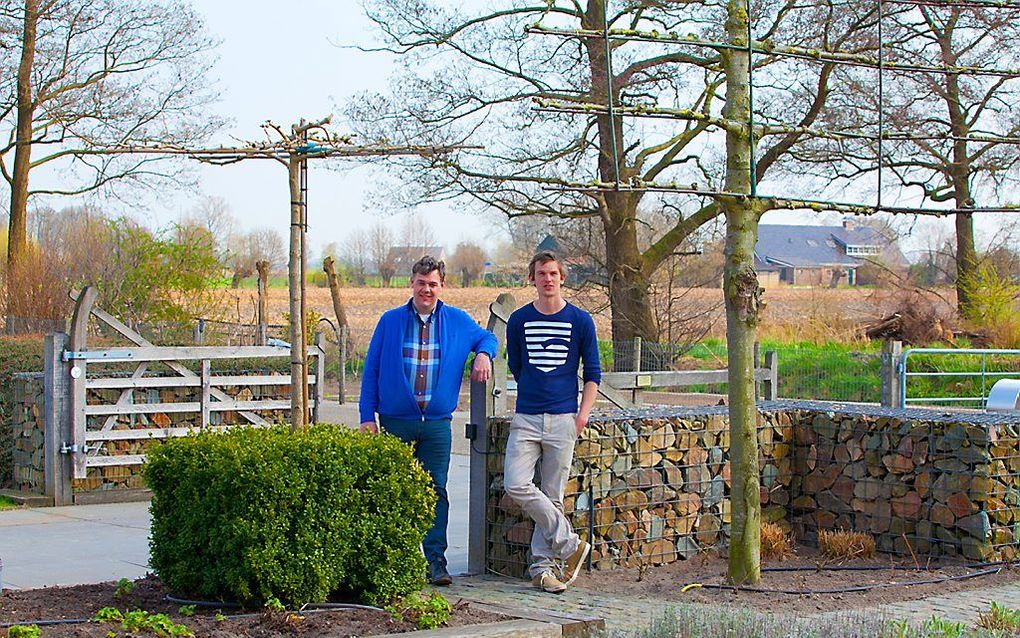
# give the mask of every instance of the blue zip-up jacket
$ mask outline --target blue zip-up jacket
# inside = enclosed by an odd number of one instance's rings
[[[457,405],[465,364],[470,353],[486,353],[494,361],[497,344],[496,336],[481,327],[464,311],[438,301],[434,316],[438,330],[440,349],[440,359],[438,372],[431,398],[423,413],[414,397],[413,390],[404,372],[402,352],[406,326],[414,310],[411,302],[385,312],[380,319],[373,334],[364,363],[359,406],[361,423],[374,421],[376,415],[405,420],[433,420],[450,419]]]

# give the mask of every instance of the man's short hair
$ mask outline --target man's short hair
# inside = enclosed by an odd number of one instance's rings
[[[412,272],[411,276],[413,280],[414,275],[427,275],[435,271],[439,271],[440,280],[445,283],[446,266],[444,261],[436,259],[430,255],[423,255],[412,267]]]
[[[561,258],[551,251],[540,251],[533,256],[528,266],[529,279],[534,279],[535,275],[536,266],[555,261],[564,279],[567,275],[567,269],[565,264]]]

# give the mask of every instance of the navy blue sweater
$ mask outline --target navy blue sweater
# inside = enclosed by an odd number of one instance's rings
[[[374,421],[376,415],[405,420],[430,420],[449,419],[456,407],[466,360],[471,352],[485,352],[494,360],[497,341],[493,334],[479,326],[466,312],[438,301],[434,316],[440,342],[440,362],[435,386],[424,414],[419,407],[403,366],[403,351],[404,333],[413,307],[410,303],[390,310],[382,315],[373,334],[365,359],[359,405],[361,422]]]
[[[507,324],[507,342],[508,366],[518,384],[516,411],[523,414],[565,414],[578,412],[578,369],[583,361],[582,379],[586,382],[600,383],[601,373],[595,327],[591,315],[568,302],[563,309],[553,315],[543,315],[530,303],[513,312]]]

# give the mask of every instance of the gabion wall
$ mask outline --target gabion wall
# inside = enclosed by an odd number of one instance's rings
[[[44,441],[45,423],[42,373],[17,373],[12,377],[12,405],[11,424],[4,424],[11,429],[13,479],[12,484],[13,490],[42,494],[45,486],[44,471]]]
[[[763,519],[790,525],[800,539],[812,543],[819,530],[849,529],[873,533],[881,551],[929,556],[961,556],[973,560],[1015,557],[1020,540],[1020,418],[976,413],[943,413],[926,410],[897,410],[826,403],[781,401],[760,404],[757,424]],[[602,569],[669,563],[727,543],[730,520],[729,432],[725,408],[650,410],[596,417],[578,440],[563,507],[580,535],[593,541],[592,568]],[[502,469],[510,418],[490,420],[488,531],[487,564],[492,571],[520,577],[526,571],[532,524],[503,492]]]

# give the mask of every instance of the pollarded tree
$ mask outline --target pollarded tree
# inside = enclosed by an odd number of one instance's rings
[[[640,206],[656,206],[656,196],[637,190],[576,191],[562,188],[574,184],[700,183],[703,188],[722,188],[726,161],[720,131],[727,75],[726,49],[655,43],[658,35],[693,32],[693,40],[721,40],[727,18],[724,5],[694,2],[630,2],[547,0],[500,0],[473,14],[434,0],[368,0],[367,11],[385,36],[381,49],[401,54],[404,70],[388,96],[366,96],[350,113],[370,137],[464,142],[481,146],[427,162],[397,160],[414,178],[400,183],[416,187],[394,192],[410,200],[464,197],[513,218],[532,215],[596,220],[604,255],[614,339],[655,338],[658,333],[648,292],[650,277],[696,229],[722,212],[718,202],[706,199],[680,207],[671,224],[644,244],[639,240]],[[792,46],[853,49],[858,31],[873,24],[873,10],[857,10],[842,3],[822,2],[805,7],[793,2],[756,3],[754,28],[758,40],[777,38]],[[823,111],[832,66],[817,63],[794,77],[775,77],[767,84],[782,95],[776,106],[757,109],[780,111],[784,121],[796,126],[764,143],[754,170],[760,180]],[[613,105],[669,105],[681,121],[610,118],[610,95]],[[644,36],[607,43],[597,35],[606,25],[619,33],[644,32]],[[539,24],[561,34],[525,33],[529,26]],[[760,55],[755,67],[765,68],[775,60]],[[533,100],[541,100],[555,112],[534,108]],[[588,37],[561,38],[581,29]],[[611,69],[606,50],[612,49]]]
[[[766,209],[797,206],[796,202],[748,197],[756,184],[808,134],[825,109],[834,65],[828,51],[861,52],[874,45],[862,34],[875,26],[875,3],[820,2],[804,5],[790,1],[754,3],[753,19],[744,0],[720,3],[674,2],[509,2],[472,17],[419,0],[376,0],[369,5],[371,15],[389,37],[389,50],[403,53],[410,68],[435,71],[432,75],[401,78],[394,100],[370,99],[359,113],[399,138],[413,133],[482,144],[485,148],[416,168],[426,196],[467,195],[512,217],[526,215],[597,219],[602,229],[615,339],[653,334],[647,285],[650,275],[695,229],[724,212],[727,230],[724,273],[727,322],[732,478],[732,521],[729,578],[739,584],[760,579],[759,539],[760,511],[752,353],[762,298],[753,262],[758,220]],[[637,240],[638,206],[649,197],[649,182],[665,183],[668,189],[695,181],[720,192],[699,208],[691,208],[641,251]],[[748,47],[755,49],[755,93],[763,89],[766,97],[752,106]],[[663,128],[614,114],[613,108],[630,116],[665,115]],[[548,26],[543,37],[521,35],[524,26],[539,21]],[[532,97],[557,107],[553,115],[530,108]],[[812,62],[779,62],[778,51],[800,54]],[[608,44],[599,33],[608,26],[614,36]],[[567,119],[560,111],[572,111],[581,121]],[[579,183],[599,188],[573,188]]]
[[[0,0],[0,40],[6,52],[0,58],[0,171],[10,188],[10,209],[8,265],[11,275],[26,246],[26,215],[29,198],[34,194],[73,195],[101,189],[119,180],[136,180],[152,185],[160,178],[171,177],[179,170],[157,162],[157,158],[102,154],[101,150],[119,146],[154,144],[184,145],[202,139],[218,127],[221,121],[209,115],[208,107],[215,97],[206,80],[215,42],[205,33],[201,20],[188,5],[172,0]],[[58,183],[39,188],[30,187],[31,172],[43,166],[63,169]]]
[[[884,54],[887,66],[881,106],[875,71],[847,70],[840,76],[838,104],[831,111],[849,132],[865,130],[876,136],[879,107],[886,123],[882,163],[891,177],[884,185],[923,199],[927,205],[955,207],[955,278],[960,314],[966,314],[972,298],[968,283],[973,281],[979,261],[975,246],[973,214],[968,209],[1009,205],[1007,184],[1016,184],[1020,167],[1017,139],[1020,135],[1020,113],[1015,106],[1020,96],[1020,23],[1017,9],[968,6],[920,6],[901,8],[889,14],[885,23]],[[877,167],[878,145],[874,140],[843,139],[837,144],[817,144],[798,155],[806,161],[838,165],[839,176],[852,184],[864,177],[871,180]]]

